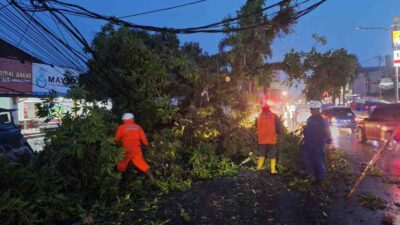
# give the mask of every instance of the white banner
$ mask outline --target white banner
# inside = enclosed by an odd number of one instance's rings
[[[70,88],[66,82],[66,74],[69,74],[75,77],[79,76],[78,75],[78,71],[70,69],[61,67],[42,64],[33,63],[32,68],[32,88],[34,96],[44,96],[48,95],[51,90],[55,91],[57,96],[65,96],[69,92]]]

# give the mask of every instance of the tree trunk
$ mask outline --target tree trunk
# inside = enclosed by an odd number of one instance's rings
[[[343,88],[343,104],[346,104],[346,85],[344,85]]]
[[[248,93],[251,94],[252,92],[252,80],[249,80],[248,83]]]

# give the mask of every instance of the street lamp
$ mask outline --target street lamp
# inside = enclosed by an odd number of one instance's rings
[[[396,63],[396,53],[399,49],[400,51],[400,46],[396,44],[394,39],[392,40],[392,44],[394,52],[394,62],[396,74],[395,75],[395,80],[394,84],[395,92],[395,102],[398,103],[399,103],[399,87],[398,83],[399,75],[399,68],[397,64]],[[399,17],[395,17],[394,19],[394,23],[392,26],[392,30],[391,28],[383,27],[364,27],[360,26],[354,28],[357,30],[379,30],[392,31],[393,34],[395,33],[394,32],[398,30]],[[392,37],[393,38],[394,38],[394,34]]]
[[[367,27],[359,26],[354,28],[357,30],[381,30],[390,31],[390,28],[382,27]]]

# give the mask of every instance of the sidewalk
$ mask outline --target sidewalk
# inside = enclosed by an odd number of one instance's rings
[[[45,133],[41,133],[39,128],[35,129],[27,129],[21,130],[22,135],[26,138],[28,139],[32,138],[41,137],[45,136]]]

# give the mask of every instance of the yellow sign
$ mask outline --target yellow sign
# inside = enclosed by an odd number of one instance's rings
[[[393,31],[392,34],[393,44],[396,46],[400,46],[400,31]]]

